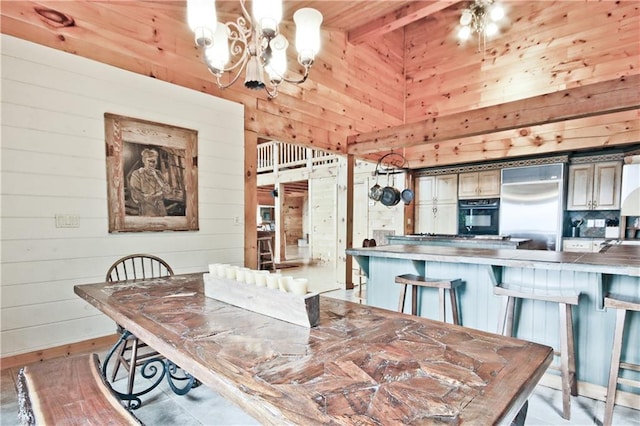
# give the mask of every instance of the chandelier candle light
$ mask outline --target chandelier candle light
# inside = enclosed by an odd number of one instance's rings
[[[311,67],[320,48],[320,27],[323,17],[319,11],[311,8],[301,8],[294,13],[293,18],[296,25],[296,47],[298,54],[298,61],[304,68],[304,72],[300,79],[289,79],[284,76],[287,71],[287,50],[289,42],[279,31],[278,26],[282,18],[282,0],[253,0],[253,18],[247,11],[244,0],[239,0],[243,15],[238,17],[234,22],[217,22],[215,0],[187,0],[187,15],[188,23],[195,36],[195,44],[204,50],[204,60],[210,72],[216,77],[217,85],[223,89],[232,86],[245,70],[245,87],[256,90],[265,89],[270,99],[276,97],[278,92],[278,87],[283,81],[294,84],[300,84],[306,81]],[[229,82],[225,84],[220,80],[226,71],[231,76]],[[265,84],[263,76],[265,70],[269,78],[269,85]]]
[[[474,0],[469,7],[463,10],[460,19],[460,28],[458,32],[458,38],[463,41],[469,39],[474,31],[478,36],[478,50],[486,51],[486,39],[497,34],[499,30],[497,23],[504,18],[505,14],[504,8],[498,3],[493,0]]]

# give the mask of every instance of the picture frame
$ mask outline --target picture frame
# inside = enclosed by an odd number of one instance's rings
[[[170,125],[108,113],[104,113],[105,131],[109,233],[126,232],[170,231],[194,231],[199,229],[198,208],[197,131]]]

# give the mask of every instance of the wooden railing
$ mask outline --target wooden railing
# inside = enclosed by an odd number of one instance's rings
[[[258,145],[257,160],[257,173],[267,173],[290,169],[305,168],[312,168],[320,166],[329,166],[338,162],[338,156],[321,150],[273,141]]]

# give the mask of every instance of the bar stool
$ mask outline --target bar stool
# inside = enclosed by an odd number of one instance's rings
[[[273,260],[273,250],[271,242],[272,238],[271,236],[265,236],[261,237],[258,237],[258,270],[267,269],[275,270],[275,264]]]
[[[612,308],[616,309],[616,323],[615,328],[609,380],[606,398],[604,420],[603,422],[605,426],[611,426],[617,390],[618,383],[633,387],[640,388],[640,381],[629,379],[619,377],[619,369],[625,369],[640,372],[640,365],[623,362],[621,362],[621,356],[623,341],[625,318],[628,310],[636,311],[640,311],[640,300],[632,297],[608,294],[604,299],[604,306],[607,308]]]
[[[356,276],[358,280],[358,298],[360,301],[364,300],[362,296],[363,285],[367,284],[366,283],[367,277],[361,267],[356,268]],[[362,245],[363,248],[374,247],[378,246],[375,239],[364,239]]]
[[[560,356],[560,366],[551,365],[549,368],[561,371],[563,403],[563,418],[570,420],[570,395],[577,396],[577,392],[574,341],[572,315],[572,306],[578,304],[580,292],[564,289],[560,291],[547,290],[542,291],[516,285],[503,284],[494,287],[494,295],[508,296],[505,309],[500,317],[498,332],[508,336],[513,336],[513,324],[516,299],[526,299],[557,303],[559,308],[560,334],[560,351],[554,351],[554,355]]]
[[[438,288],[439,292],[439,320],[445,323],[445,290],[449,290],[450,300],[452,312],[453,324],[460,325],[456,289],[463,282],[459,279],[440,279],[428,278],[412,274],[396,275],[395,282],[402,285],[399,301],[398,309],[399,313],[404,311],[405,300],[406,296],[407,286],[412,286],[412,307],[411,311],[412,315],[417,315],[417,296],[419,287]]]

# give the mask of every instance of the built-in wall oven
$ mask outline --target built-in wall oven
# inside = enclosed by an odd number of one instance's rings
[[[469,235],[499,235],[499,212],[500,198],[492,198],[490,199],[459,200],[458,213],[458,233]]]

